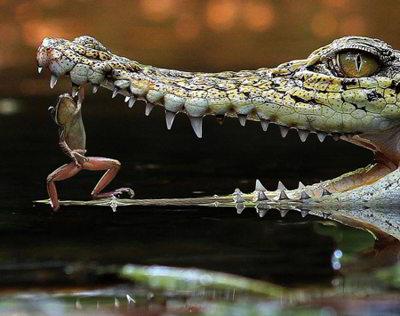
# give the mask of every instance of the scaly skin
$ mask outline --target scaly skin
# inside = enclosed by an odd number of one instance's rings
[[[396,171],[392,177],[387,176],[397,169],[400,161],[400,151],[398,146],[400,131],[400,52],[379,40],[362,37],[347,37],[339,39],[313,52],[307,59],[288,62],[273,68],[261,68],[256,70],[230,71],[215,73],[196,73],[165,69],[144,65],[112,53],[94,38],[83,36],[72,40],[45,38],[37,53],[39,71],[43,67],[49,68],[52,74],[50,85],[52,88],[60,76],[69,75],[73,85],[73,95],[85,84],[92,83],[95,93],[100,85],[113,91],[113,95],[123,94],[131,107],[137,98],[147,102],[146,114],[150,113],[153,104],[163,106],[166,112],[167,127],[171,128],[176,112],[185,112],[189,117],[196,135],[202,138],[202,118],[206,115],[214,115],[219,119],[228,116],[238,117],[241,124],[245,125],[246,119],[260,121],[264,130],[272,123],[279,125],[284,137],[290,128],[297,130],[301,140],[305,141],[309,133],[316,133],[321,142],[328,135],[368,148],[375,153],[375,163],[332,180],[289,191],[281,187],[274,193],[261,189],[269,199],[307,199],[309,195],[315,200],[323,200],[333,192],[336,200],[349,197],[352,203],[360,203],[364,191],[377,183],[386,183],[371,198],[384,202],[388,194],[383,188],[398,183],[400,177]],[[348,53],[357,57],[349,58],[351,66],[346,65],[340,58]],[[398,201],[397,190],[389,194]]]

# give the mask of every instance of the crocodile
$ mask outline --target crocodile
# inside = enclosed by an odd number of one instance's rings
[[[258,181],[253,194],[243,194],[239,191],[233,195],[237,203],[254,198],[259,201],[276,200],[316,201],[324,203],[393,205],[400,201],[400,174],[398,168],[400,160],[400,52],[381,40],[357,36],[351,36],[340,38],[314,51],[305,59],[289,61],[274,68],[261,68],[254,70],[226,71],[214,73],[192,72],[166,69],[143,64],[114,54],[94,37],[81,36],[71,40],[46,37],[37,50],[38,72],[47,67],[51,73],[50,88],[54,87],[61,76],[69,76],[72,84],[72,95],[76,97],[86,84],[91,84],[94,94],[101,87],[112,90],[112,97],[122,94],[131,109],[138,99],[146,102],[145,114],[149,115],[155,104],[165,109],[166,127],[171,130],[177,112],[185,112],[197,137],[202,138],[202,118],[207,115],[214,115],[220,123],[225,117],[236,117],[243,127],[247,120],[260,122],[262,130],[266,131],[270,123],[278,125],[283,138],[290,129],[296,130],[303,143],[310,134],[315,134],[322,143],[327,136],[342,140],[370,150],[374,153],[374,160],[371,164],[333,179],[305,186],[300,182],[298,189],[288,190],[280,183],[275,191],[269,191]]]

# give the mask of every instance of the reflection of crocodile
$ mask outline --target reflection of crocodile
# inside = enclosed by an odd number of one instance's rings
[[[400,135],[400,53],[381,41],[362,37],[345,37],[315,51],[306,60],[295,60],[270,69],[265,68],[235,72],[230,71],[217,73],[195,73],[163,69],[145,65],[113,54],[94,38],[84,36],[71,40],[46,38],[38,50],[37,56],[39,71],[44,67],[49,68],[52,73],[50,87],[54,86],[61,75],[69,75],[73,85],[73,95],[77,93],[83,84],[92,83],[94,92],[101,86],[113,90],[113,97],[122,93],[131,108],[137,98],[147,102],[146,111],[147,116],[155,103],[165,108],[167,128],[171,129],[176,113],[186,112],[197,136],[202,137],[202,118],[206,115],[215,115],[219,121],[226,116],[237,116],[242,126],[249,120],[259,120],[264,131],[270,122],[278,125],[284,138],[290,129],[297,129],[301,141],[305,141],[310,133],[315,133],[321,142],[329,135],[372,150],[375,154],[375,163],[328,181],[288,191],[281,184],[276,191],[266,191],[259,182],[255,194],[258,200],[310,200],[325,204],[363,204],[368,203],[384,205],[396,203],[399,197],[400,175],[397,170],[400,159],[399,139]],[[237,201],[246,200],[254,196],[238,194]]]

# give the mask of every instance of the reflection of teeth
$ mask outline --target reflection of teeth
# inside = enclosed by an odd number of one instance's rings
[[[51,75],[50,84],[50,88],[53,89],[56,84],[58,79],[55,75]]]

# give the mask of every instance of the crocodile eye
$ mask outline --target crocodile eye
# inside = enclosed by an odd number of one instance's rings
[[[379,67],[379,63],[376,57],[370,53],[359,50],[346,50],[338,53],[336,58],[341,72],[344,76],[353,78],[366,77],[370,76],[374,74],[378,71]]]

